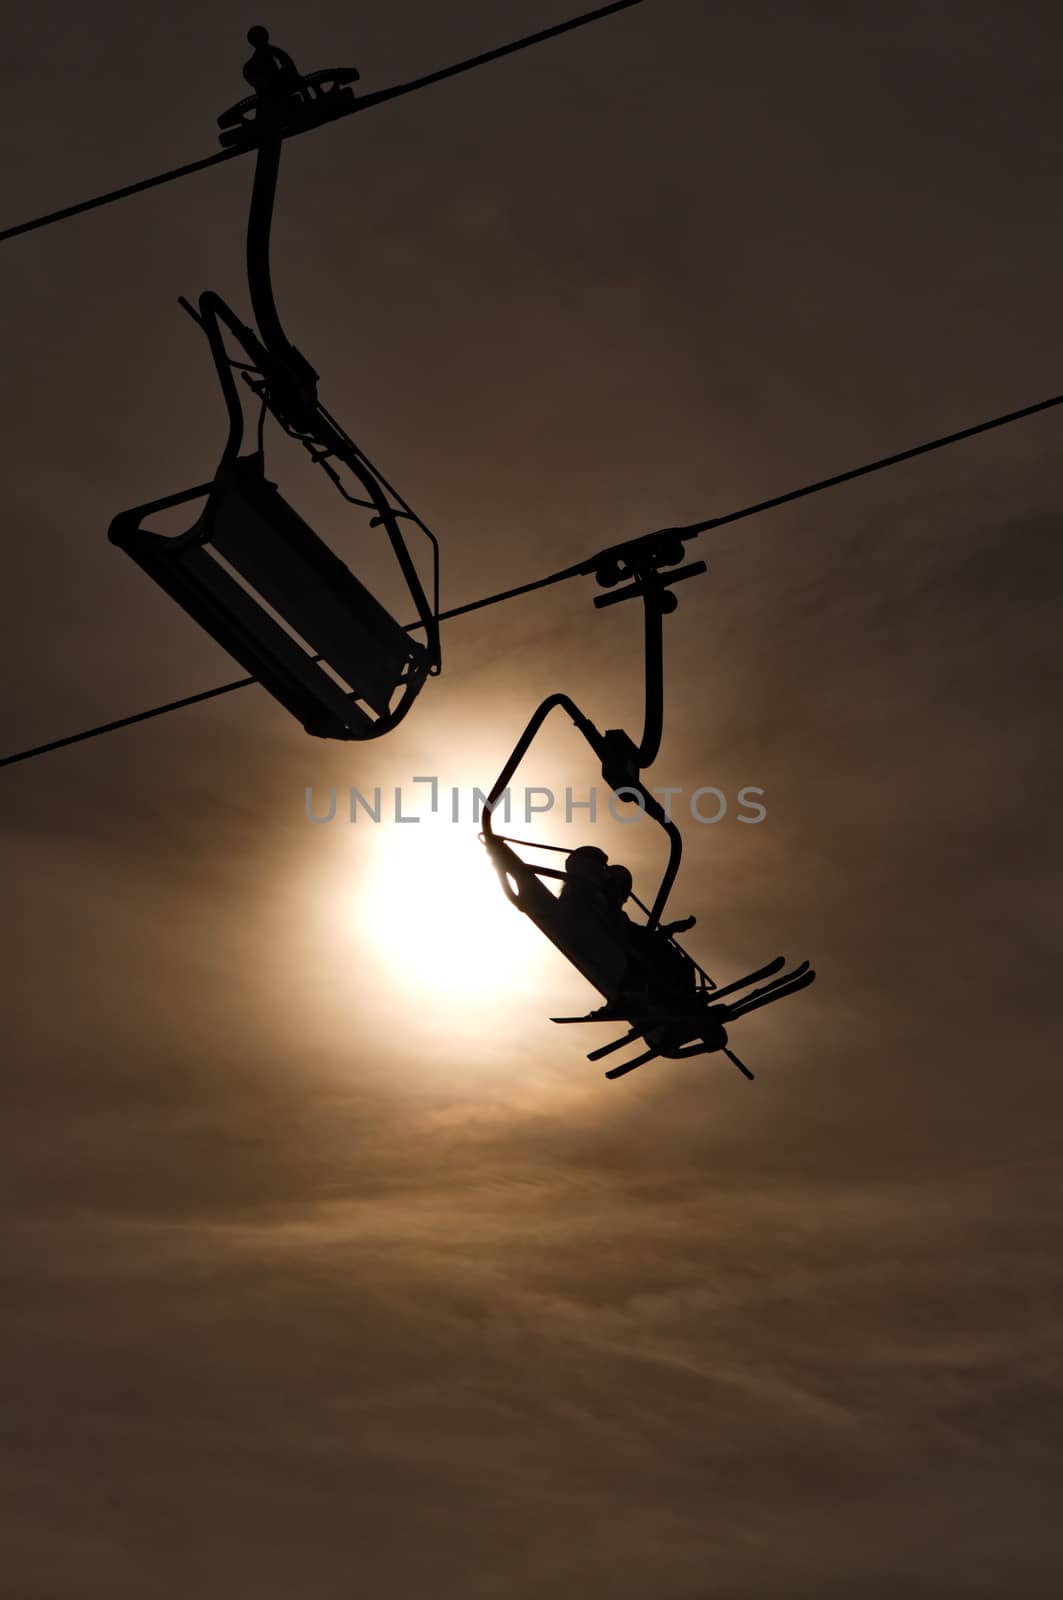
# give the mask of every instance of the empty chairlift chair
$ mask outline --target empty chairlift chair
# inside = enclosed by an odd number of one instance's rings
[[[215,481],[119,514],[110,525],[109,540],[122,549],[315,736],[362,741],[386,733],[402,719],[434,663],[431,651],[409,635],[292,508],[264,476],[261,455],[247,455],[224,463]],[[190,530],[173,537],[143,526],[152,515],[206,496],[206,504]]]
[[[229,418],[228,436],[214,481],[118,514],[108,536],[316,737],[363,741],[385,735],[405,717],[426,678],[441,671],[438,620],[439,553],[437,539],[373,466],[317,398],[317,373],[285,335],[274,300],[269,261],[270,233],[282,139],[313,116],[349,102],[353,68],[301,78],[288,56],[270,45],[267,30],[255,27],[248,36],[256,51],[245,75],[266,97],[264,126],[253,128],[258,149],[247,233],[248,283],[258,329],[249,327],[212,291],[200,296],[198,310],[182,299],[181,303],[207,336]],[[262,425],[268,413],[305,449],[347,502],[368,514],[370,528],[381,528],[392,549],[422,638],[412,637],[284,499],[265,475]],[[190,528],[174,536],[145,525],[155,515],[195,501],[206,501]],[[426,538],[432,551],[432,600],[428,598],[402,530],[404,521]],[[245,418],[236,373],[261,406],[257,452],[241,454]],[[227,339],[241,346],[240,360],[230,355]],[[352,493],[342,480],[340,467],[354,480]],[[248,104],[259,112],[264,108],[257,93]]]

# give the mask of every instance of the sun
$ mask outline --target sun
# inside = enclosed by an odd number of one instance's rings
[[[359,941],[395,985],[463,1009],[490,999],[527,994],[543,974],[543,939],[527,918],[508,902],[474,828],[451,824],[440,818],[424,818],[419,824],[375,827],[365,849],[369,858],[350,912]]]

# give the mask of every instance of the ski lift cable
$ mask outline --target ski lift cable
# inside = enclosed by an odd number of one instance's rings
[[[409,94],[640,4],[644,0],[615,0],[606,5],[435,71],[406,83],[398,84],[360,97],[340,116],[351,115]],[[209,156],[151,177],[0,230],[0,243],[177,180],[247,153],[250,146],[224,148]],[[295,129],[285,137],[293,137],[310,129]]]
[[[865,464],[720,516],[684,526],[657,530],[657,534],[641,537],[652,538],[662,534],[691,538],[888,468],[994,429],[1010,424],[1063,404],[1063,393],[1025,407]],[[594,557],[544,577],[502,592],[441,612],[439,621],[450,620],[576,577],[591,575],[599,558]]]
[[[1063,393],[927,442],[715,518],[665,532],[690,538],[840,485],[997,428],[1019,421],[1063,404]],[[245,677],[0,758],[0,767],[12,765],[248,687],[258,681],[253,677]],[[440,623],[460,617],[580,576],[593,574],[599,557],[593,557],[536,580],[438,613]],[[422,626],[420,622],[407,624],[407,632]]]

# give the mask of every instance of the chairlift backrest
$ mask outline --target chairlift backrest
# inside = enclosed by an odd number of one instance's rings
[[[429,653],[402,628],[263,476],[260,456],[240,457],[222,469],[215,482],[120,514],[111,525],[109,539],[129,553],[138,564],[316,736],[366,740],[390,729],[402,717],[429,669]],[[205,495],[208,503],[191,529],[179,536],[164,536],[141,526],[146,516]]]
[[[509,898],[606,999],[616,996],[630,967],[632,954],[617,929],[585,902],[573,902],[553,894],[530,865],[522,860],[510,846],[496,836],[485,836],[485,842]]]

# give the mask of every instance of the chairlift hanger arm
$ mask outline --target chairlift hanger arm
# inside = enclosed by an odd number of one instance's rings
[[[328,472],[345,498],[352,499],[327,465],[329,456],[340,460],[364,488],[375,525],[383,526],[425,632],[430,673],[440,671],[441,645],[439,630],[439,545],[434,535],[371,464],[342,427],[320,403],[317,393],[317,374],[284,332],[274,298],[270,267],[271,226],[282,138],[274,125],[259,146],[248,223],[246,257],[249,288],[258,331],[244,325],[219,296],[210,291],[201,296],[198,315],[183,299],[181,303],[200,324],[210,340],[230,417],[230,436],[222,464],[234,460],[244,424],[230,364],[217,327],[219,319],[232,332],[262,377],[251,385],[280,426],[303,443],[314,459]],[[406,514],[428,539],[432,547],[433,599],[430,603],[398,522]],[[400,503],[398,512],[388,496]]]
[[[291,347],[279,319],[272,285],[270,255],[271,233],[282,144],[280,132],[272,129],[258,144],[246,240],[246,265],[252,309],[258,330],[269,353],[277,360]]]
[[[658,928],[669,896],[674,885],[682,857],[682,838],[677,826],[663,811],[640,783],[639,788],[647,814],[653,816],[668,835],[670,847],[668,862],[658,890],[648,914],[647,927],[652,931]]]
[[[510,783],[516,771],[549,714],[556,708],[564,709],[578,729],[597,752],[601,737],[598,731],[566,694],[557,693],[544,700],[533,714],[488,795],[482,814],[482,828],[488,840],[494,840],[492,815],[495,806]]]
[[[663,611],[658,605],[651,603],[649,596],[644,596],[644,631],[645,701],[643,734],[638,750],[638,762],[640,770],[650,767],[657,758],[663,734],[664,698],[663,669]]]
[[[326,451],[344,463],[364,487],[377,513],[371,525],[380,524],[385,530],[417,610],[419,623],[425,630],[425,643],[436,673],[439,669],[441,646],[439,627],[439,544],[437,538],[397,491],[370,461],[322,404],[318,403],[315,412],[319,438]],[[433,600],[429,603],[417,568],[411,556],[400,525],[400,515],[408,518],[428,540],[432,550]],[[398,504],[399,511],[390,502],[388,496]]]
[[[219,475],[237,459],[244,433],[244,414],[232,366],[226,351],[220,325],[225,321],[239,337],[246,332],[218,296],[207,293],[200,297],[200,312],[196,317],[206,334],[223,394],[229,421],[229,430],[218,469]]]
[[[602,609],[634,598],[642,601],[644,616],[645,709],[642,738],[630,756],[640,771],[652,765],[659,753],[663,732],[663,618],[676,610],[679,603],[671,588],[677,583],[707,572],[706,564],[701,561],[680,566],[686,550],[682,537],[672,534],[651,534],[605,549],[582,565],[582,570],[593,575],[600,586],[612,592],[594,598],[595,608]]]
[[[645,787],[636,773],[631,780],[614,785],[611,775],[618,729],[603,735],[567,694],[557,693],[543,701],[533,714],[495,782],[485,802],[481,820],[485,845],[501,843],[493,831],[492,813],[550,713],[563,708],[602,765],[603,776],[615,790],[621,788],[646,815],[663,829],[669,840],[668,861],[654,900],[648,912],[647,927],[652,930],[657,928],[678,872],[682,856],[682,839],[677,826],[667,815],[657,800]],[[632,742],[620,734],[629,746]]]
[[[288,392],[284,397],[285,410],[292,408],[297,415],[305,409],[311,412],[317,404],[316,371],[288,338],[280,321],[272,284],[270,251],[272,223],[283,138],[279,125],[271,118],[271,124],[258,146],[246,237],[246,265],[252,309],[259,334],[271,360],[274,382],[281,382]]]
[[[223,346],[218,325],[223,323],[251,359],[253,370],[262,374],[262,383],[251,382],[251,387],[284,430],[304,444],[316,464],[322,465],[345,498],[375,512],[371,524],[384,527],[418,612],[418,621],[407,628],[424,627],[432,672],[438,672],[442,652],[439,631],[439,545],[435,535],[343,430],[338,421],[316,400],[303,429],[294,428],[286,413],[271,403],[269,375],[276,370],[270,354],[253,330],[243,323],[221,297],[211,290],[201,294],[198,311],[182,296],[178,302],[206,333],[215,361],[230,417],[230,437],[223,456],[223,465],[235,458],[243,428],[243,415],[232,374],[233,364]],[[429,605],[419,574],[411,558],[397,521],[401,515],[409,518],[427,538],[432,548],[433,576],[433,601]],[[327,466],[330,455],[342,461],[363,486],[369,499],[363,502],[350,495]],[[397,512],[386,496],[391,496],[401,509]]]
[[[374,522],[384,527],[424,628],[432,672],[440,670],[441,648],[438,625],[438,542],[417,518],[413,519],[432,542],[434,605],[430,605],[388,495],[392,494],[342,427],[322,406],[317,395],[317,372],[285,333],[276,305],[271,276],[270,239],[283,135],[278,115],[270,109],[268,125],[258,148],[248,223],[246,257],[249,288],[253,312],[265,354],[263,397],[268,408],[290,432],[293,427],[327,471],[327,457],[336,456],[360,482],[375,512]]]
[[[209,337],[209,322],[213,319],[225,325],[237,340],[250,359],[248,363],[235,362],[224,351],[224,359],[229,368],[262,374],[264,367],[269,364],[267,352],[253,329],[242,322],[223,299],[215,291],[206,291],[200,295],[198,310],[183,296],[178,296],[178,303]]]

